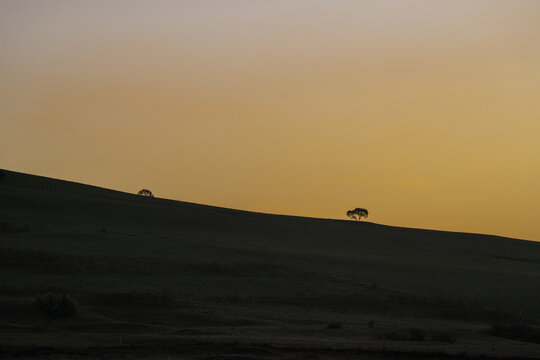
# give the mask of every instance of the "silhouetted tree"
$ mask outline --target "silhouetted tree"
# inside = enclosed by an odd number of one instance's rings
[[[151,197],[154,197],[151,191],[146,189],[143,189],[139,191],[138,194],[139,195]]]
[[[368,210],[363,208],[357,208],[353,210],[348,210],[346,214],[347,214],[347,216],[355,220],[359,221],[363,218],[367,218],[368,216]]]
[[[55,320],[63,318],[74,318],[80,311],[77,301],[69,295],[65,294],[62,295],[53,293],[48,293],[37,296],[33,304],[36,308],[45,319],[48,324]]]

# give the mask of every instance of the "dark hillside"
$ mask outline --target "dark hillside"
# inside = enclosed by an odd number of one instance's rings
[[[508,355],[508,349],[524,356],[540,354],[537,344],[493,337],[484,332],[493,322],[526,323],[534,327],[540,320],[540,243],[493,236],[392,227],[371,223],[262,214],[141,196],[85,185],[4,170],[0,185],[0,330],[3,344],[11,346],[26,344],[55,346],[118,345],[118,336],[131,343],[168,341],[204,336],[206,340],[262,341],[270,344],[332,344],[341,346],[386,347],[418,351],[435,348],[450,353],[463,352]],[[70,294],[80,303],[81,313],[76,319],[57,321],[49,330],[43,330],[38,315],[32,312],[30,304],[37,295],[50,291]],[[415,341],[408,335],[411,328],[421,328],[422,341]],[[330,323],[339,323],[341,328],[334,331],[325,328]],[[21,333],[33,335],[21,344]],[[69,331],[70,337],[58,336]]]

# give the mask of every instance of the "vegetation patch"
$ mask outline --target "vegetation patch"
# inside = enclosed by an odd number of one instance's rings
[[[324,295],[277,297],[265,297],[251,296],[247,297],[231,296],[212,298],[212,300],[227,303],[277,305],[283,304],[343,312],[364,312],[395,315],[449,319],[488,323],[526,321],[520,315],[496,310],[486,309],[478,305],[474,305],[437,298],[424,297],[400,292],[380,291],[376,293],[361,293],[342,295]]]

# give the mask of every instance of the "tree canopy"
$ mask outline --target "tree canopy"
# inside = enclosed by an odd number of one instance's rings
[[[348,210],[346,214],[346,215],[352,219],[359,221],[363,218],[367,218],[368,216],[368,210],[363,208],[356,208],[353,210]]]
[[[154,197],[151,191],[147,189],[141,189],[138,193],[138,195],[146,196],[150,197]]]

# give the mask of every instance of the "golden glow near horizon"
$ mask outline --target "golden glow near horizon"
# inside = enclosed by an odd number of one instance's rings
[[[536,1],[194,1],[33,1],[3,0],[0,4],[0,167],[134,192],[147,187],[160,197],[264,212],[345,219],[346,209],[367,207],[371,221],[393,225],[496,234],[540,241],[540,2]]]

